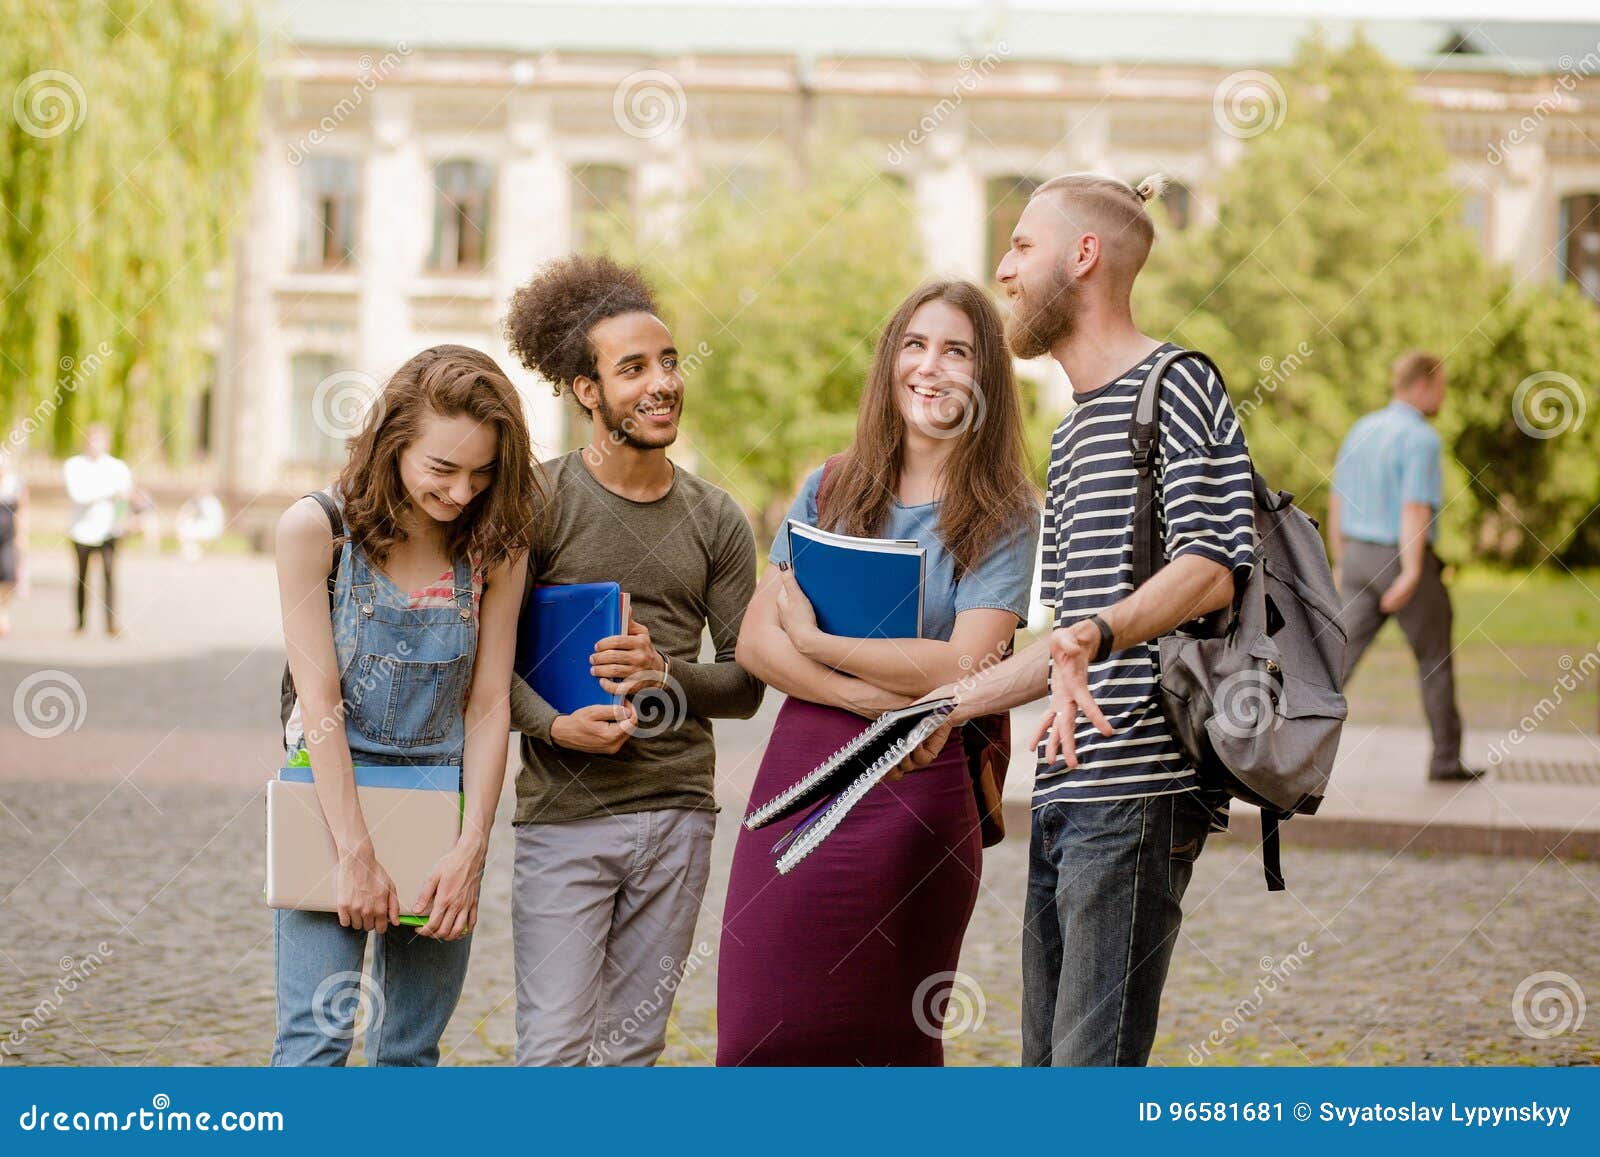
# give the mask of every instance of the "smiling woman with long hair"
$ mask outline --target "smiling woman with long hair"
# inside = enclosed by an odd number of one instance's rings
[[[921,286],[900,305],[880,335],[851,446],[808,477],[789,517],[855,536],[915,539],[927,550],[921,638],[856,640],[825,634],[788,567],[787,540],[780,534],[741,631],[737,660],[752,674],[787,694],[751,792],[765,800],[788,787],[861,730],[863,719],[908,703],[1000,657],[1026,616],[1039,526],[1039,499],[1024,467],[1021,408],[997,310],[979,286],[946,280]],[[925,770],[873,788],[820,849],[789,877],[777,878],[771,848],[800,818],[738,836],[726,905],[719,967],[718,1064],[940,1064],[943,1050],[936,1021],[977,894],[981,864],[980,821],[963,745],[955,741]]]
[[[340,1065],[348,1058],[356,1006],[369,1007],[366,1053],[370,1065],[431,1065],[463,986],[489,834],[506,766],[511,671],[538,477],[519,396],[491,357],[467,347],[441,344],[414,356],[390,378],[351,445],[347,463],[332,489],[299,500],[278,523],[277,558],[285,640],[295,696],[284,736],[290,759],[308,758],[318,798],[338,852],[338,912],[275,911],[277,1030],[274,1065]],[[433,869],[419,896],[401,896],[376,856],[354,787],[355,764],[460,766],[465,800],[461,838]],[[369,1001],[361,971],[369,933],[377,933]],[[423,927],[398,926],[401,904],[429,917]]]

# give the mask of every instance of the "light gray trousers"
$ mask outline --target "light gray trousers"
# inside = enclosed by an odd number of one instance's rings
[[[1453,614],[1448,593],[1442,582],[1440,561],[1431,548],[1425,550],[1422,576],[1415,594],[1395,616],[1417,660],[1423,705],[1431,731],[1433,747],[1429,773],[1432,777],[1453,773],[1460,766],[1461,726],[1453,678],[1452,637]],[[1345,669],[1346,680],[1388,616],[1379,610],[1380,597],[1399,574],[1398,547],[1344,539],[1341,563],[1342,620],[1347,634]]]
[[[692,809],[661,809],[560,823],[517,824],[511,913],[517,1001],[517,1065],[651,1065],[663,1051],[671,1005],[692,950],[693,935],[708,879],[715,812]]]

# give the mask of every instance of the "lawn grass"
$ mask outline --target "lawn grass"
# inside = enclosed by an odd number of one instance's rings
[[[1600,730],[1600,672],[1586,677],[1597,658],[1583,659],[1600,648],[1600,571],[1567,572],[1553,565],[1534,571],[1511,572],[1469,568],[1447,576],[1455,612],[1454,657],[1458,696],[1467,728],[1507,730],[1542,700],[1551,700],[1555,711],[1541,725],[1558,734],[1575,726],[1592,734]],[[1417,684],[1416,664],[1396,623],[1386,624],[1347,686],[1352,722],[1424,726]],[[1556,690],[1562,677],[1579,683],[1575,691]]]

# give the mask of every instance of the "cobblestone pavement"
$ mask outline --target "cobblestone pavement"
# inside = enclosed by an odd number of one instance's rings
[[[0,704],[9,709],[20,686],[44,667],[69,673],[81,689],[81,725],[49,740],[26,736],[0,714],[0,1064],[261,1064],[270,1052],[273,1007],[270,917],[262,904],[264,781],[278,753],[270,727],[281,654],[267,614],[231,615],[230,606],[259,606],[271,596],[270,574],[250,559],[205,563],[205,589],[181,606],[160,594],[176,562],[152,560],[127,567],[130,593],[151,609],[118,643],[54,638],[59,628],[30,619],[0,650]],[[1155,1062],[1166,1064],[1600,1063],[1600,984],[1600,864],[1286,849],[1290,893],[1266,894],[1253,848],[1221,838],[1201,856],[1188,896],[1186,924],[1168,983]],[[965,944],[947,1051],[950,1064],[1015,1064],[1019,1054],[1020,916],[1027,858],[1026,836],[1016,834],[986,856],[983,891]],[[737,809],[776,702],[752,722],[718,725],[725,803],[710,888],[696,941],[709,947],[680,987],[665,1063],[708,1064],[715,1051],[715,946]],[[514,1043],[509,935],[510,827],[496,829],[466,995],[445,1039],[446,1064],[506,1063]]]

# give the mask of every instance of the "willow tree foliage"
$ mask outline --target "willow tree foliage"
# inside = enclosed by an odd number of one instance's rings
[[[189,402],[204,376],[199,337],[212,318],[214,298],[206,280],[226,259],[228,237],[243,212],[256,131],[260,77],[255,26],[238,4],[202,0],[0,0],[0,294],[0,433],[27,432],[32,448],[63,451],[88,421],[107,421],[119,447],[147,450],[184,446]]]

